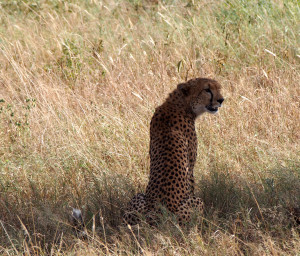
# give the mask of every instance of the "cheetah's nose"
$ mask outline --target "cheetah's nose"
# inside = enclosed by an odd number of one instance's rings
[[[224,98],[222,98],[216,101],[221,104],[222,104],[224,100]]]

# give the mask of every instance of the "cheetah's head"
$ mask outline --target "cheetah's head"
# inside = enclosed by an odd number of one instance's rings
[[[214,80],[203,78],[197,78],[188,81],[184,83],[178,85],[177,88],[179,90],[183,93],[184,97],[189,109],[197,116],[198,116],[206,112],[214,114],[217,113],[219,106],[220,108],[224,99],[220,92],[221,88],[220,84]]]

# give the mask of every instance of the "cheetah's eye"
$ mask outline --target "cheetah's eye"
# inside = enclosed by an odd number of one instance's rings
[[[208,88],[203,90],[207,91],[205,92],[211,93],[211,90]]]

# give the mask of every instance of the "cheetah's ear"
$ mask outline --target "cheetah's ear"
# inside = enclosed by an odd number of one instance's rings
[[[177,89],[181,91],[185,96],[188,96],[190,91],[190,84],[186,83],[180,83],[179,85],[178,83]]]

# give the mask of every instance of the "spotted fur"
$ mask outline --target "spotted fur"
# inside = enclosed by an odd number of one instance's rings
[[[206,112],[212,113],[216,113],[224,100],[220,92],[221,86],[214,80],[202,78],[196,78],[185,83],[179,84],[162,105],[157,108],[152,118],[150,126],[150,175],[145,194],[137,194],[130,202],[125,212],[124,219],[127,224],[134,225],[138,223],[140,215],[145,215],[147,221],[151,223],[153,217],[158,211],[158,206],[162,203],[168,210],[177,215],[180,224],[189,221],[191,212],[195,207],[201,213],[203,210],[203,203],[201,199],[194,196],[194,178],[193,171],[197,155],[197,138],[195,128],[195,121],[197,117]]]

